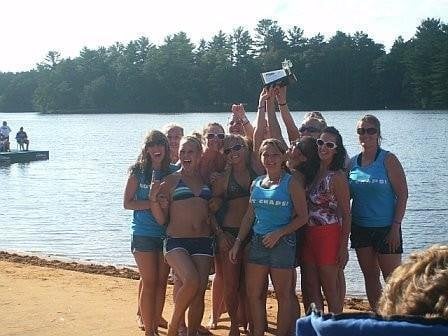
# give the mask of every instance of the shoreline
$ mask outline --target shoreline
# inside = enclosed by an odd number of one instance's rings
[[[19,253],[15,253],[0,251],[0,261],[20,264],[24,265],[66,270],[83,273],[136,280],[140,278],[137,270],[126,267],[118,267],[111,265],[104,265],[92,263],[76,261],[64,261],[49,257],[47,258],[40,256]],[[366,312],[370,311],[368,302],[366,298],[347,295],[345,299],[344,306],[344,311],[346,309]],[[267,295],[271,298],[275,298],[275,293],[270,289]],[[170,276],[168,279],[168,285],[172,285],[173,282]],[[299,292],[297,295],[301,303],[301,295]],[[209,280],[208,290],[211,285],[211,280]]]

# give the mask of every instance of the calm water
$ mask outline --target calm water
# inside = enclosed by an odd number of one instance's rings
[[[31,149],[50,150],[50,161],[0,166],[0,223],[1,227],[0,250],[24,252],[99,263],[134,266],[134,261],[129,250],[129,229],[131,212],[122,208],[122,197],[128,167],[136,159],[143,136],[147,129],[159,128],[166,123],[175,121],[183,125],[187,132],[198,130],[208,121],[226,123],[228,114],[207,113],[203,114],[159,115],[125,114],[105,115],[67,115],[51,116],[32,113],[20,114],[0,113],[0,120],[7,120],[14,133],[23,125],[31,140]],[[395,153],[401,161],[407,174],[410,195],[406,214],[403,223],[403,231],[406,255],[414,250],[424,248],[434,243],[448,243],[448,188],[447,139],[448,111],[372,111],[382,121],[383,147]],[[329,125],[334,125],[340,130],[349,154],[354,155],[359,151],[355,129],[356,122],[363,113],[346,111],[324,113]],[[364,288],[356,257],[352,252],[346,273],[349,294],[363,294]],[[297,111],[294,115],[295,120],[301,120],[305,113]],[[248,114],[252,121],[254,114]]]

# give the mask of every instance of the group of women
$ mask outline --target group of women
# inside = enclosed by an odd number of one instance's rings
[[[175,280],[173,313],[168,328],[168,336],[183,335],[196,336],[202,329],[201,323],[204,311],[204,296],[210,271],[214,269],[212,328],[216,326],[220,313],[226,309],[231,320],[229,335],[239,335],[241,326],[255,336],[263,335],[267,328],[266,299],[269,276],[278,302],[277,335],[290,334],[300,310],[296,292],[296,268],[300,266],[302,300],[306,311],[314,303],[318,309],[323,310],[325,297],[329,312],[342,313],[345,291],[344,268],[348,260],[348,242],[350,238],[364,276],[367,294],[372,310],[376,310],[381,291],[380,272],[385,279],[400,264],[402,251],[401,224],[406,207],[407,187],[404,172],[396,156],[381,148],[381,124],[375,116],[367,115],[358,121],[356,128],[362,151],[352,159],[348,159],[341,135],[336,128],[327,126],[323,116],[317,112],[308,113],[298,128],[289,111],[286,98],[286,87],[264,88],[260,95],[257,115],[254,125],[247,119],[243,105],[233,105],[227,134],[219,123],[211,123],[205,126],[202,133],[183,136],[183,129],[177,125],[169,125],[163,132],[155,130],[148,132],[137,161],[130,169],[124,196],[124,208],[134,210],[131,249],[140,272],[139,315],[146,335],[155,335],[164,323],[162,313],[169,267],[173,270]],[[276,111],[276,105],[286,128],[289,144],[284,140]],[[187,311],[188,328],[184,325]]]

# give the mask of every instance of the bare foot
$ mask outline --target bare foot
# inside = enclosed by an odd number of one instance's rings
[[[136,321],[139,329],[143,331],[145,330],[145,325],[144,327],[143,321],[141,315],[138,314],[136,318]]]

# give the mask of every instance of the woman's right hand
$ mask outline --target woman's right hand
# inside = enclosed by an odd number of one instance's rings
[[[230,249],[229,254],[229,258],[232,263],[235,264],[238,262],[239,243],[238,241],[237,241],[236,240],[232,248]]]

